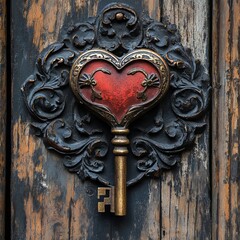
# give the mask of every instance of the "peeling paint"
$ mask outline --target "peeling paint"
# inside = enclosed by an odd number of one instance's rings
[[[63,1],[55,1],[33,0],[26,0],[25,3],[23,15],[26,19],[28,27],[33,28],[33,44],[41,51],[47,46],[51,43],[56,41],[64,22],[65,16],[71,12],[71,6],[69,0]]]

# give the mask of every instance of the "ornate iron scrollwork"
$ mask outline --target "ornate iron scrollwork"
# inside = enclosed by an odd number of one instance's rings
[[[204,114],[209,104],[210,92],[209,75],[199,61],[194,59],[191,50],[182,46],[180,35],[175,25],[165,20],[158,22],[145,15],[140,16],[131,8],[124,4],[106,6],[98,17],[88,19],[85,23],[78,23],[70,27],[61,42],[56,42],[49,46],[39,55],[34,72],[24,83],[21,90],[27,107],[33,118],[32,126],[36,129],[36,135],[41,136],[47,148],[52,150],[64,156],[63,161],[66,168],[71,172],[77,173],[82,180],[89,178],[97,181],[111,188],[113,184],[104,174],[105,162],[108,161],[109,135],[103,130],[107,127],[102,121],[96,118],[81,105],[72,93],[69,84],[70,72],[74,65],[84,54],[83,65],[87,58],[96,58],[98,53],[93,49],[98,49],[108,61],[112,61],[117,68],[122,64],[128,64],[133,56],[141,60],[141,54],[137,56],[139,49],[149,49],[150,53],[159,55],[167,66],[170,77],[170,86],[162,100],[145,116],[130,125],[132,133],[129,137],[131,142],[130,149],[130,158],[134,159],[137,172],[134,176],[129,176],[127,186],[133,185],[145,176],[157,176],[161,169],[171,169],[179,159],[179,154],[193,145],[196,134],[201,133],[206,125]],[[141,83],[142,89],[136,92],[137,99],[143,103],[148,101],[148,89],[159,88],[160,80],[156,74],[147,72],[136,66],[128,72],[129,76],[139,74],[144,78]],[[97,86],[98,83],[94,77],[99,72],[108,75],[112,75],[108,69],[98,68],[90,74],[84,74],[78,81],[78,88],[90,90],[92,102],[99,102],[103,97]],[[122,123],[129,121],[127,114]],[[109,114],[109,121],[116,121],[111,118]]]

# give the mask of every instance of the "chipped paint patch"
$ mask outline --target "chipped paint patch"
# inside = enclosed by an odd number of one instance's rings
[[[33,28],[33,44],[41,51],[47,46],[51,43],[56,41],[63,24],[66,15],[71,12],[71,6],[69,1],[52,1],[36,0],[32,1],[28,0],[29,1],[25,1],[23,16],[25,17],[27,22],[27,26]]]
[[[161,201],[160,192],[161,192],[160,185],[159,181],[151,180],[150,179],[149,188],[149,193],[148,191],[149,196],[148,203],[146,203],[147,208],[146,211],[146,215],[142,230],[140,239],[142,240],[149,239],[160,239],[160,223],[159,225],[160,219],[160,205]]]
[[[33,163],[33,158],[35,150],[40,146],[40,141],[33,136],[29,133],[30,129],[30,125],[21,121],[20,117],[17,122],[13,125],[13,154],[14,158],[13,165],[13,171],[16,171],[18,177],[20,181],[23,181],[27,179],[32,179],[33,177],[34,164]]]
[[[147,9],[148,11],[149,16],[154,19],[159,20],[160,20],[161,11],[160,6],[160,1],[150,0],[144,0],[144,9]]]
[[[85,7],[86,4],[86,0],[76,0],[75,3],[76,10],[78,11]]]

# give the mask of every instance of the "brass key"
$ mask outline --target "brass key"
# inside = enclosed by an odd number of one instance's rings
[[[129,130],[124,128],[114,128],[113,127],[112,132],[116,136],[112,139],[112,143],[114,146],[113,152],[115,156],[115,161],[114,159],[115,165],[115,200],[114,198],[115,204],[115,215],[119,216],[123,216],[126,215],[126,186],[127,164],[127,158],[129,141],[127,137],[126,137],[129,132]]]
[[[115,187],[99,188],[98,195],[99,200],[102,196],[104,200],[98,204],[98,208],[99,212],[104,212],[106,204],[111,206],[111,212],[115,212],[115,215],[120,216],[126,215],[126,192],[127,158],[129,141],[127,137],[129,131],[128,127],[131,122],[136,119],[139,115],[153,107],[162,97],[168,89],[169,81],[169,71],[166,63],[159,55],[149,50],[141,49],[131,52],[120,58],[104,50],[98,49],[94,49],[84,53],[78,57],[72,67],[70,75],[70,84],[74,93],[81,103],[102,117],[112,128],[111,132],[115,136],[112,140],[115,166]],[[108,190],[110,196],[105,196]]]

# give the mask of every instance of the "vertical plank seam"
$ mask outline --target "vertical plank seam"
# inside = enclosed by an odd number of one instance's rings
[[[208,141],[209,149],[209,164],[208,162],[209,170],[209,185],[210,205],[210,221],[211,225],[210,228],[211,232],[210,234],[211,240],[213,237],[213,204],[212,200],[213,192],[213,164],[212,162],[213,158],[213,148],[214,150],[212,133],[213,127],[213,100],[212,102],[213,93],[211,93],[211,100],[209,106],[209,112],[210,110],[209,119],[209,143]],[[212,66],[213,60],[213,52],[214,46],[212,46],[213,42],[213,23],[214,19],[213,6],[213,1],[209,0],[208,1],[208,6],[209,4],[208,11],[208,19],[209,37],[208,44],[209,48],[208,55],[209,60],[208,63],[208,69],[211,81],[210,83],[213,91],[213,70]]]
[[[6,103],[7,105],[6,96],[6,83],[7,85],[6,76],[7,73],[6,68],[7,66],[6,51],[5,47],[7,42],[6,41],[7,36],[6,35],[6,2],[5,0],[1,0],[0,3],[0,34],[2,35],[0,38],[1,45],[0,48],[0,95],[1,93],[0,107],[2,107],[0,117],[1,125],[3,125],[1,128],[0,137],[1,141],[0,156],[0,189],[1,187],[0,194],[0,211],[2,215],[0,217],[0,239],[4,239],[6,234],[5,229],[6,223],[5,225],[6,219],[5,221],[6,212],[5,208],[6,202],[6,150],[6,132],[7,134],[6,128],[3,124],[6,124]]]
[[[211,17],[211,23],[212,28],[211,41],[212,48],[211,55],[211,63],[210,65],[212,69],[211,68],[212,80],[213,92],[212,96],[215,96],[215,88],[219,89],[220,85],[220,83],[217,84],[216,82],[219,81],[218,67],[218,60],[216,60],[217,62],[215,68],[213,67],[215,64],[215,59],[213,55],[214,55],[215,51],[217,51],[217,55],[219,56],[219,50],[218,52],[219,44],[219,39],[216,35],[214,39],[213,33],[217,35],[217,31],[219,28],[220,21],[219,18],[219,4],[216,0],[212,2]],[[214,203],[219,206],[219,196],[217,193],[217,199],[216,203],[214,202],[213,201],[215,196],[214,185],[217,184],[218,192],[219,190],[219,180],[217,183],[213,181],[216,179],[215,172],[219,166],[217,166],[216,157],[217,152],[216,151],[214,143],[214,138],[212,138],[212,158],[211,156],[212,161],[211,168],[211,206],[212,225],[211,227],[212,231],[211,236],[213,240],[218,237],[218,220],[219,222],[218,214],[219,214],[217,209],[216,218],[215,216],[214,207]],[[218,109],[214,109],[216,102],[213,97],[212,102],[212,111],[213,109],[211,116],[211,133],[213,133],[214,126],[212,125],[214,124],[216,119],[214,117],[218,116],[217,115]],[[215,129],[218,129],[218,126],[216,124]],[[217,121],[216,121],[217,124],[219,122]],[[213,41],[216,40],[217,38],[217,41]],[[216,153],[213,152],[214,150]],[[215,176],[215,178],[212,177]]]
[[[232,205],[232,190],[231,186],[232,166],[232,160],[231,160],[233,144],[232,139],[233,134],[232,131],[232,116],[231,111],[233,103],[233,99],[231,98],[229,109],[230,114],[228,115],[229,127],[229,140],[228,148],[229,156],[228,156],[230,161],[229,166],[229,180],[228,178],[229,184],[229,204],[230,216],[229,223],[231,227],[232,225],[231,217]],[[228,1],[229,7],[229,20],[228,18],[229,24],[228,39],[229,62],[229,66],[230,84],[230,88],[232,88],[232,87],[233,81],[232,83],[233,77],[232,60],[232,56],[233,36],[233,17],[234,11],[232,11],[232,1]],[[227,235],[231,238],[229,239],[233,239],[233,231],[229,230],[231,229],[229,227],[228,230]]]
[[[7,69],[6,67],[7,73],[6,77],[7,91],[7,102],[6,106],[7,108],[6,115],[7,113],[6,122],[6,176],[6,180],[5,201],[5,239],[11,239],[11,189],[10,185],[11,181],[11,159],[12,161],[11,146],[12,146],[11,139],[12,132],[11,125],[11,114],[12,108],[11,99],[12,95],[11,90],[12,86],[11,79],[12,74],[11,69],[11,1],[6,1],[6,12],[7,16],[6,31],[7,32],[6,57]]]

